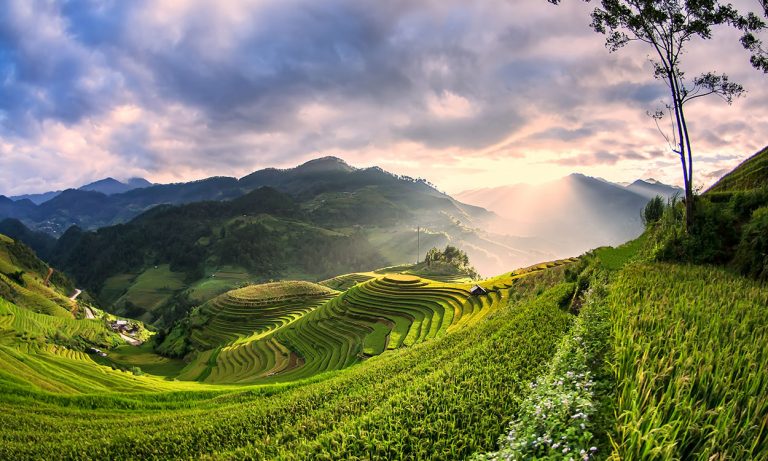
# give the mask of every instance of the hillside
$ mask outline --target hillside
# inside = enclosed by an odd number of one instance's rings
[[[743,191],[753,189],[764,187],[768,184],[768,146],[749,158],[732,171],[725,175],[707,190],[707,193]]]
[[[494,459],[498,457],[566,459],[571,452],[588,454],[587,459],[642,459],[652,449],[669,459],[710,459],[716,452],[730,459],[763,459],[768,453],[765,427],[768,357],[762,345],[768,338],[768,288],[718,267],[656,262],[650,259],[659,235],[653,228],[641,238],[619,248],[601,248],[576,260],[546,263],[500,275],[481,282],[487,294],[469,295],[471,284],[439,282],[412,275],[371,272],[334,277],[323,284],[345,290],[340,293],[310,283],[280,282],[238,289],[214,299],[190,315],[185,327],[168,333],[164,341],[192,344],[186,362],[160,358],[145,348],[118,347],[105,361],[52,346],[0,345],[0,391],[0,423],[16,429],[0,432],[0,457],[11,459],[74,458],[87,451],[102,459],[158,457],[162,458],[353,459]],[[116,371],[138,367],[158,373]],[[41,414],[53,415],[40,430]],[[8,324],[0,315],[0,329]],[[28,444],[31,435],[40,442]]]
[[[216,201],[233,199],[262,187],[269,187],[290,195],[302,202],[314,199],[319,203],[335,201],[337,210],[349,199],[349,194],[364,194],[375,196],[379,201],[376,205],[386,207],[376,214],[376,220],[381,216],[398,219],[405,217],[402,209],[438,209],[461,218],[476,218],[487,214],[485,210],[459,203],[422,181],[395,176],[378,168],[357,169],[348,165],[342,160],[334,157],[323,157],[289,169],[280,170],[271,168],[258,171],[239,179],[227,177],[213,177],[187,183],[152,185],[140,178],[126,184],[109,178],[75,189],[68,189],[37,205],[29,200],[14,201],[0,195],[0,218],[17,218],[34,230],[40,230],[58,236],[74,225],[89,230],[126,222],[155,206],[163,204],[177,205],[203,201]],[[349,209],[346,215],[342,214],[333,217],[349,220],[354,217],[348,213],[371,212],[376,209]]]
[[[281,282],[253,286],[232,291],[218,297],[193,310],[187,319],[170,332],[158,351],[178,356],[186,355],[191,362],[177,378],[212,383],[236,383],[300,379],[331,370],[343,369],[366,358],[404,347],[410,347],[476,323],[506,303],[505,292],[521,278],[549,268],[574,262],[566,260],[507,274],[480,285],[488,290],[488,295],[477,297],[470,295],[471,284],[438,282],[416,276],[390,272],[375,275],[340,294],[323,286],[300,282]]]
[[[493,234],[484,229],[492,214],[481,208],[462,204],[421,181],[397,177],[376,168],[356,169],[335,158],[323,158],[289,170],[263,170],[237,182],[259,188],[234,198],[177,205],[159,205],[123,224],[88,231],[78,227],[69,228],[54,244],[38,232],[28,230],[16,220],[6,220],[8,230],[34,248],[49,261],[74,276],[81,286],[96,294],[103,306],[115,313],[167,326],[183,316],[190,307],[247,282],[262,282],[273,279],[323,280],[341,273],[365,271],[413,262],[433,247],[456,246],[466,251],[481,275],[506,271],[510,264],[524,265],[548,258],[550,253],[529,248],[525,239]],[[160,185],[109,196],[93,191],[66,191],[38,208],[60,210],[64,203],[72,213],[96,216],[100,201],[129,196],[142,197]],[[234,183],[224,177],[212,181],[222,185]],[[210,183],[196,185],[206,191]]]
[[[0,455],[4,458],[69,457],[98,448],[108,458],[159,456],[163,458],[213,456],[300,459],[329,456],[347,458],[366,451],[366,440],[377,440],[378,457],[400,458],[428,432],[433,442],[419,451],[419,458],[461,459],[484,447],[490,447],[504,423],[505,415],[516,406],[514,394],[540,371],[573,317],[560,308],[574,287],[563,283],[563,267],[535,271],[511,281],[514,287],[513,308],[491,300],[507,299],[508,290],[468,303],[467,309],[455,310],[468,296],[459,286],[442,285],[413,277],[383,276],[364,288],[348,292],[350,306],[319,307],[271,333],[272,339],[302,352],[300,358],[285,357],[278,349],[261,349],[253,342],[225,347],[195,361],[181,373],[214,382],[269,380],[316,376],[302,384],[251,387],[241,384],[228,386],[160,380],[150,376],[135,376],[94,364],[89,356],[53,357],[48,351],[0,349],[3,369],[14,380],[0,380],[0,405],[14,410],[0,414],[3,423],[20,429],[0,433]],[[22,429],[28,436],[39,429],[27,428],[22,420],[43,404],[57,415],[46,424],[46,437],[32,445],[22,442]],[[329,452],[318,443],[325,438],[333,443],[361,429],[370,435]],[[462,392],[479,380],[489,384],[483,394]],[[392,321],[401,337],[387,341],[380,327],[389,328]],[[383,344],[389,351],[376,358],[365,359],[355,351],[376,352]],[[274,298],[275,286],[257,290],[257,299]],[[450,423],[451,418],[474,419],[471,429]],[[47,404],[40,398],[41,390],[54,390],[56,399]],[[63,370],[72,369],[80,376],[77,386]],[[23,376],[16,367],[21,359],[31,366]],[[97,375],[103,376],[99,391],[92,386]],[[534,324],[539,326],[537,335],[526,334]],[[79,397],[79,387],[95,394]],[[506,377],[512,373],[519,377],[511,383]],[[9,407],[7,398],[11,395],[18,395]],[[494,412],[484,411],[494,401]],[[39,373],[45,366],[51,370],[45,375]],[[399,340],[409,347],[394,347]],[[141,355],[124,355],[146,361]],[[498,353],[510,358],[497,360]],[[92,417],[77,420],[84,413]],[[73,430],[83,437],[71,437]],[[289,327],[282,336],[276,332]],[[266,376],[282,368],[282,373]]]
[[[22,308],[56,317],[72,318],[75,305],[68,297],[76,291],[73,284],[67,277],[56,271],[49,269],[48,265],[39,260],[31,250],[25,245],[4,235],[0,234],[0,298],[9,301]]]

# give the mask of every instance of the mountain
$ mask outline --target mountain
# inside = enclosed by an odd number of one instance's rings
[[[32,202],[36,205],[38,205],[51,199],[55,197],[61,193],[60,189],[59,191],[51,191],[42,193],[34,194],[26,194],[14,196],[9,197],[11,200],[16,201],[28,200]]]
[[[495,233],[530,237],[539,248],[557,258],[579,253],[598,246],[619,244],[638,236],[643,230],[641,213],[647,201],[655,195],[670,196],[677,192],[676,188],[651,180],[645,181],[639,180],[625,187],[608,181],[579,174],[573,174],[559,180],[539,185],[521,184],[467,191],[455,195],[458,200],[484,207],[500,216],[491,227]]]
[[[49,215],[63,215],[78,222],[114,219],[115,213],[130,209],[123,204],[133,204],[137,210],[160,198],[169,202],[185,200],[194,203],[157,205],[125,223],[89,231],[86,226],[69,228],[60,238],[50,260],[67,270],[116,312],[150,322],[170,323],[174,318],[180,292],[201,300],[247,280],[258,281],[289,277],[315,281],[341,273],[409,263],[422,259],[430,248],[451,245],[465,249],[477,269],[486,275],[503,271],[511,264],[526,264],[547,256],[513,237],[492,235],[483,228],[495,215],[482,208],[464,204],[440,192],[423,181],[397,176],[378,168],[355,169],[339,159],[326,157],[287,170],[265,169],[238,180],[231,178],[216,178],[176,185],[159,185],[110,196],[91,191],[69,190],[39,207]],[[147,277],[166,277],[169,290],[150,289],[151,301],[146,299],[147,288],[140,288]],[[256,189],[244,194],[234,195],[252,187]],[[200,201],[201,197],[213,197],[217,200]]]
[[[459,202],[423,181],[391,174],[379,168],[356,168],[335,157],[323,157],[289,169],[264,169],[241,178],[215,177],[186,183],[155,185],[110,195],[94,190],[69,189],[50,200],[39,205],[28,202],[24,205],[8,200],[7,211],[0,204],[0,217],[18,218],[30,229],[60,236],[73,224],[86,231],[128,222],[135,217],[159,205],[180,205],[198,202],[231,200],[262,187],[268,187],[291,196],[301,204],[302,209],[315,225],[333,229],[365,226],[366,234],[382,254],[386,262],[396,264],[416,261],[417,251],[423,255],[431,246],[463,245],[481,272],[488,273],[504,269],[510,258],[522,265],[548,255],[533,248],[520,249],[519,240],[487,234],[484,223],[494,216],[486,210]],[[418,226],[423,231],[418,239],[415,230]],[[115,184],[113,179],[100,184]]]
[[[339,275],[316,284],[293,279],[254,284],[241,276],[236,285],[200,301],[196,296],[234,273],[220,268],[189,291],[173,293],[186,279],[166,264],[110,277],[104,288],[126,301],[126,309],[146,316],[167,308],[158,298],[174,298],[174,306],[190,305],[169,328],[161,328],[138,348],[114,331],[116,317],[96,311],[98,319],[74,318],[81,305],[64,297],[74,288],[40,282],[49,269],[25,246],[0,234],[0,421],[12,430],[0,431],[0,459],[78,459],[88,452],[95,459],[188,459],[192,458],[327,459],[565,459],[572,454],[580,459],[646,459],[653,449],[672,459],[767,459],[764,429],[767,392],[768,286],[719,266],[675,259],[656,261],[665,239],[725,240],[733,230],[750,235],[740,242],[767,244],[750,234],[751,224],[760,224],[757,237],[766,236],[766,191],[761,183],[758,188],[701,196],[704,212],[696,219],[750,219],[746,225],[694,226],[692,233],[666,232],[669,225],[682,226],[682,215],[649,225],[645,236],[616,248],[602,247],[576,258],[543,262],[480,281],[434,279],[413,266]],[[237,235],[233,242],[259,246],[259,252],[233,247],[232,257],[273,257],[287,231],[332,238],[350,228],[318,228],[313,221],[338,207],[263,187],[234,200],[158,206],[126,224],[86,233],[73,227],[60,240],[87,259],[108,251],[113,265],[136,256],[133,249],[142,249],[145,260],[158,262],[180,241],[179,254],[216,247],[241,230],[263,225],[259,235]],[[606,181],[573,175],[557,186],[591,200],[600,195],[606,208],[631,204]],[[306,257],[318,266],[339,253],[325,248]],[[110,248],[104,234],[116,236],[120,242]],[[766,247],[752,254],[764,265]],[[364,194],[353,201],[383,199]],[[79,245],[77,239],[104,246]],[[698,244],[685,247],[701,254]],[[301,250],[311,252],[317,240]],[[138,321],[121,319],[133,328]],[[671,426],[679,437],[668,437]]]
[[[110,177],[93,182],[80,187],[78,190],[99,192],[108,195],[123,193],[138,188],[144,188],[152,186],[152,183],[142,178],[131,178],[126,182],[122,182]]]
[[[31,200],[27,199],[16,201],[4,196],[0,195],[0,219],[7,217],[15,217],[21,219],[26,219],[35,215],[37,209],[35,204]]]
[[[667,200],[675,195],[684,196],[684,191],[682,188],[666,185],[654,179],[639,180],[639,179],[625,187],[629,190],[648,199],[649,200],[657,196],[660,196]]]
[[[21,221],[12,218],[8,218],[0,221],[0,233],[14,239],[22,242],[31,248],[38,256],[44,260],[49,258],[52,251],[56,246],[57,240],[48,234],[38,231],[33,231],[27,228]]]
[[[78,190],[100,192],[106,195],[109,195],[126,192],[135,189],[149,187],[153,185],[152,183],[143,178],[131,178],[125,182],[118,181],[110,177],[78,187]],[[13,196],[9,199],[16,201],[28,200],[32,202],[37,206],[56,197],[62,193],[62,190],[33,194],[28,194]]]
[[[422,205],[439,204],[447,213],[475,217],[489,214],[479,208],[458,203],[422,181],[396,176],[377,168],[357,169],[334,157],[325,157],[310,161],[297,167],[283,170],[271,168],[258,171],[239,179],[227,177],[214,177],[192,182],[149,186],[118,193],[110,193],[120,187],[114,179],[109,178],[83,187],[77,190],[70,189],[39,205],[28,201],[23,204],[7,200],[8,204],[4,205],[0,196],[0,218],[10,217],[22,220],[28,227],[58,236],[73,224],[87,230],[126,222],[153,207],[162,204],[177,205],[201,201],[233,199],[261,187],[270,187],[303,200],[317,199],[319,203],[325,200],[333,200],[340,204],[351,200],[343,194],[375,195],[384,190],[388,201],[371,205],[366,210],[350,206],[339,218],[354,222],[361,213],[372,212],[382,215],[384,206],[393,217],[401,216],[398,201],[426,200]]]

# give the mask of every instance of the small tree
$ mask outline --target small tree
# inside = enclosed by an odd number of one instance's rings
[[[709,72],[688,81],[682,67],[681,57],[687,43],[696,38],[707,40],[711,38],[712,27],[719,25],[729,25],[743,31],[742,45],[753,52],[752,64],[768,73],[768,61],[761,42],[754,34],[765,28],[765,23],[753,13],[742,15],[730,4],[722,4],[717,0],[600,0],[600,6],[593,9],[591,27],[597,32],[606,36],[606,45],[612,53],[632,42],[644,43],[654,51],[655,56],[652,60],[655,78],[664,81],[669,91],[670,99],[666,106],[672,118],[673,126],[672,137],[664,135],[673,150],[680,158],[685,188],[686,230],[692,226],[694,200],[693,177],[693,156],[689,130],[684,108],[689,101],[710,95],[718,95],[729,104],[745,92],[742,86],[729,80],[728,75]],[[664,111],[658,110],[650,115],[657,121],[664,116]],[[547,0],[557,5],[561,0]]]
[[[664,210],[664,201],[662,197],[657,195],[647,203],[644,209],[643,215],[643,219],[646,225],[652,224],[658,221],[662,217]]]

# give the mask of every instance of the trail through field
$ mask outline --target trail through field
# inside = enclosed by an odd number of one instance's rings
[[[120,333],[121,338],[122,338],[128,343],[134,346],[139,346],[143,343],[141,341],[134,338],[132,338],[122,333]]]
[[[79,289],[75,289],[75,293],[71,296],[70,295],[70,300],[76,300],[76,299],[82,292],[83,291]]]

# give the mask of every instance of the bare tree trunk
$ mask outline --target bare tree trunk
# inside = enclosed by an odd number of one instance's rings
[[[695,209],[694,211],[695,201],[693,190],[692,151],[691,148],[690,139],[685,118],[682,102],[680,104],[680,112],[683,131],[685,139],[688,162],[688,171],[686,189],[685,187],[686,199],[686,229],[689,233],[693,225]]]
[[[680,155],[687,157],[687,169],[684,173],[685,187],[685,203],[686,211],[685,216],[686,232],[690,232],[693,224],[694,214],[694,203],[692,173],[692,155],[689,135],[685,118],[682,99],[680,96],[680,83],[677,78],[674,78],[674,92],[673,99],[675,108],[678,115],[680,140]]]
[[[691,229],[693,216],[692,212],[693,198],[691,183],[691,179],[688,172],[692,172],[690,165],[690,154],[686,160],[686,151],[687,131],[684,127],[684,121],[683,117],[682,106],[679,102],[679,86],[672,70],[668,68],[667,79],[668,77],[671,92],[677,128],[679,145],[679,153],[681,161],[684,179],[685,190],[686,222],[686,233]]]

